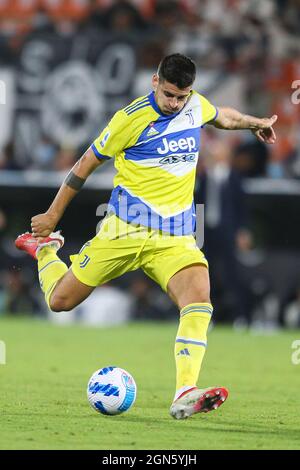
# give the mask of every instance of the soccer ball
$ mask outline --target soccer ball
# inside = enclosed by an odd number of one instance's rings
[[[87,394],[88,400],[93,409],[98,412],[107,415],[116,415],[129,410],[134,403],[136,398],[137,390],[136,384],[132,376],[126,371],[120,368],[112,366],[108,366],[98,370],[92,375],[88,383],[87,390]]]

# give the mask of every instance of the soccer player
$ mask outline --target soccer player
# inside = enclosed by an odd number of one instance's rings
[[[231,108],[216,108],[207,99],[192,88],[196,74],[195,63],[189,58],[180,54],[172,54],[163,59],[152,79],[152,92],[135,100],[115,114],[107,126],[74,166],[63,183],[47,212],[34,216],[31,223],[32,233],[21,234],[16,241],[17,248],[25,251],[38,261],[39,281],[49,308],[56,312],[71,310],[87,298],[96,287],[129,271],[141,268],[150,277],[155,280],[177,305],[180,312],[179,326],[175,341],[176,391],[169,413],[176,419],[186,418],[198,412],[207,412],[217,408],[224,402],[228,395],[227,389],[223,387],[197,388],[197,382],[207,342],[207,331],[213,311],[210,298],[208,264],[202,251],[197,247],[194,236],[194,213],[193,196],[196,166],[200,145],[200,137],[203,125],[209,124],[222,129],[250,129],[260,141],[272,144],[276,138],[272,125],[277,121],[277,116],[261,119],[243,114]],[[70,268],[57,257],[57,251],[65,242],[60,232],[53,232],[69,203],[81,188],[88,177],[97,167],[114,156],[117,171],[108,211],[96,236],[82,247],[78,255],[71,257],[72,263]]]

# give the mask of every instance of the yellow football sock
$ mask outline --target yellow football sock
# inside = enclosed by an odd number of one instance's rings
[[[176,391],[175,400],[179,394],[191,387],[196,386],[201,367],[202,362],[205,352],[207,341],[207,331],[213,310],[211,303],[193,303],[184,307],[180,312],[180,321],[175,344],[176,379]]]
[[[44,247],[37,253],[39,279],[41,288],[44,293],[46,302],[50,309],[49,303],[50,297],[57,283],[63,276],[68,270],[67,266],[64,262],[60,260],[56,253],[55,249],[51,247]]]

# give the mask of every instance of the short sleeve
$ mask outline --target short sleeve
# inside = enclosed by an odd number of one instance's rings
[[[96,157],[100,159],[105,159],[109,160],[122,151],[127,145],[129,141],[129,137],[128,120],[126,113],[121,110],[116,113],[111,120],[107,126],[95,140],[92,144],[91,147]]]
[[[201,95],[199,95],[200,97],[201,106],[202,110],[202,127],[208,122],[216,119],[218,114],[218,110],[208,99]]]

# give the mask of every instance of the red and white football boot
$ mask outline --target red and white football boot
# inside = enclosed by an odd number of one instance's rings
[[[186,419],[194,414],[203,412],[205,413],[216,409],[221,406],[228,396],[228,390],[223,387],[215,387],[204,389],[200,389],[195,387],[182,393],[172,404],[170,410],[170,415],[176,419]]]
[[[49,246],[55,248],[57,252],[64,244],[64,237],[60,234],[60,230],[55,232],[52,232],[49,236],[43,239],[39,243],[37,238],[33,237],[32,233],[27,232],[17,237],[15,241],[15,246],[20,250],[24,251],[28,254],[35,259],[37,259],[37,255],[40,249],[46,246]]]

